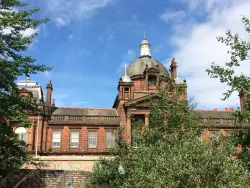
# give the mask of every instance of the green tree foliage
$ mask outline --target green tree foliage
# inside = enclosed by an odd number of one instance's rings
[[[37,20],[32,18],[34,18],[33,14],[40,10],[37,8],[33,8],[29,9],[27,4],[23,3],[18,0],[0,0],[0,133],[0,177],[5,175],[8,172],[14,169],[19,168],[22,164],[30,159],[26,154],[26,148],[24,143],[18,140],[12,129],[9,126],[9,120],[15,120],[19,126],[27,127],[29,124],[27,118],[30,113],[38,113],[38,104],[36,100],[20,96],[19,91],[15,83],[16,79],[20,76],[27,76],[31,74],[36,74],[37,72],[50,70],[50,68],[43,65],[35,64],[35,60],[29,55],[25,55],[25,52],[32,43],[33,38],[37,35],[37,30],[40,24],[47,22],[49,19]],[[30,35],[26,35],[27,31],[35,31]]]
[[[219,42],[224,43],[228,49],[229,59],[224,66],[220,66],[213,63],[210,68],[205,71],[209,74],[211,78],[218,78],[221,83],[226,83],[229,89],[223,94],[224,96],[223,100],[227,99],[231,96],[234,91],[238,93],[241,91],[245,92],[249,96],[250,92],[250,77],[242,73],[241,74],[237,74],[236,69],[244,63],[248,63],[245,61],[250,59],[250,44],[249,37],[247,41],[243,39],[237,34],[233,34],[231,30],[227,30],[225,38],[221,36],[217,38]],[[242,144],[243,150],[239,155],[239,158],[242,159],[245,164],[250,169],[250,128],[244,128],[237,131],[232,135],[234,138],[234,145]],[[240,111],[240,109],[236,110],[232,115],[236,124],[249,124],[250,118],[250,96],[248,98],[244,107],[245,111]],[[246,34],[247,32],[250,38],[250,22],[248,18],[242,17],[242,22],[245,28]]]
[[[105,159],[95,164],[94,169],[87,186],[93,188],[111,188],[115,187],[130,188],[134,187],[139,188],[149,188],[153,187],[158,188],[162,188],[166,187],[171,188],[181,188],[199,187],[214,188],[218,187],[223,188],[235,187],[245,188],[250,186],[249,173],[243,166],[240,161],[236,159],[232,156],[233,150],[226,137],[211,138],[211,142],[201,141],[200,137],[201,133],[201,128],[198,114],[193,111],[193,105],[187,105],[187,101],[180,101],[178,97],[166,91],[174,89],[170,84],[168,90],[164,89],[160,91],[159,96],[150,102],[150,122],[148,126],[136,126],[140,135],[140,147],[135,149],[130,147],[120,138],[111,159]]]

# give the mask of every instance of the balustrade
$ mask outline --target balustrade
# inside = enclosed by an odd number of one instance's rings
[[[119,123],[119,119],[118,117],[110,116],[73,116],[75,115],[69,116],[61,116],[55,115],[57,116],[52,116],[51,122],[61,122],[84,123]]]

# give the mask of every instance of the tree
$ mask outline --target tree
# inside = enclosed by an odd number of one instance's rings
[[[240,38],[239,34],[233,34],[231,30],[227,30],[225,38],[221,36],[217,38],[219,42],[224,43],[228,49],[228,53],[230,57],[228,61],[226,62],[224,66],[220,66],[213,63],[210,68],[205,71],[209,74],[211,78],[219,78],[221,83],[226,83],[229,89],[223,94],[224,96],[223,100],[227,99],[231,96],[233,92],[240,92],[245,94],[249,96],[250,92],[250,77],[242,73],[239,75],[235,70],[243,64],[247,62],[250,58],[249,51],[250,53],[250,41],[245,40]],[[242,151],[238,157],[243,161],[246,166],[250,169],[250,128],[242,128],[233,134],[234,139],[233,145],[242,144]],[[249,124],[250,118],[250,98],[248,97],[246,102],[244,106],[244,111],[242,111],[238,108],[232,115],[233,118],[236,124]],[[242,22],[245,28],[245,30],[250,37],[250,22],[248,18],[242,17]]]
[[[13,132],[9,124],[9,120],[15,120],[19,125],[24,127],[31,126],[27,119],[30,113],[38,113],[39,109],[38,108],[39,105],[36,100],[29,98],[20,96],[19,91],[15,83],[16,79],[20,76],[28,76],[31,74],[36,74],[37,72],[50,70],[51,68],[41,64],[35,64],[35,59],[28,55],[24,55],[35,36],[37,36],[37,30],[40,24],[47,22],[49,20],[47,19],[38,20],[33,18],[33,14],[39,11],[39,8],[34,8],[28,9],[27,4],[23,3],[18,0],[1,0],[0,3],[0,132],[0,177],[4,177],[8,173],[13,170],[18,169],[24,162],[28,162],[31,158],[26,153],[26,147],[24,142],[18,140],[17,136]],[[27,31],[33,31],[33,34],[29,35],[26,34]]]
[[[240,161],[232,157],[233,149],[229,143],[227,137],[219,136],[216,138],[211,138],[210,142],[201,141],[200,137],[201,133],[201,125],[199,119],[199,115],[193,111],[193,104],[188,106],[186,101],[180,101],[178,97],[172,94],[167,94],[169,90],[164,89],[159,92],[159,97],[150,101],[150,122],[148,126],[136,126],[140,135],[140,147],[136,149],[131,148],[121,138],[118,142],[111,159],[105,159],[95,164],[94,169],[87,186],[93,188],[118,187],[126,188],[131,187],[145,188],[154,187],[158,188],[165,187],[171,188],[188,187],[205,187],[209,188],[224,187],[238,187],[242,188],[250,186],[249,173],[243,166]],[[168,89],[175,89],[171,85]]]

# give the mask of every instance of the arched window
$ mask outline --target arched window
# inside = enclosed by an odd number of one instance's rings
[[[124,89],[124,98],[126,99],[130,98],[129,95],[129,89],[130,88],[126,87]]]
[[[19,139],[25,142],[26,142],[26,132],[27,132],[25,128],[23,127],[19,127],[15,129],[15,134],[17,134]]]
[[[150,76],[152,75],[148,76],[148,84],[149,86],[156,85],[156,76]]]

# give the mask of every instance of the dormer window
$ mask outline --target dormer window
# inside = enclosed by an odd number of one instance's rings
[[[148,84],[149,86],[153,86],[156,85],[156,76],[148,76]]]

